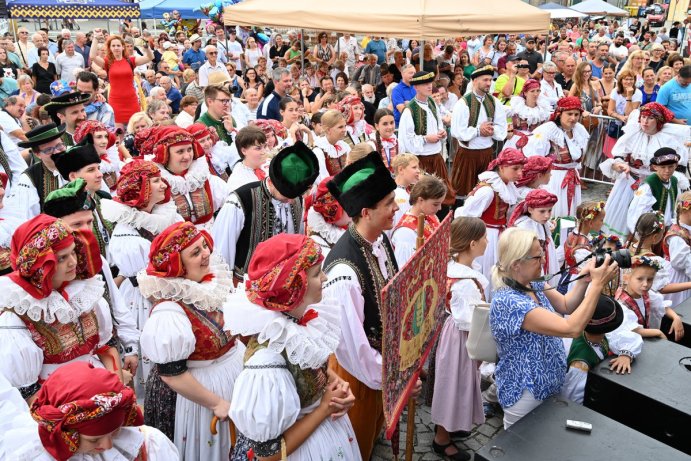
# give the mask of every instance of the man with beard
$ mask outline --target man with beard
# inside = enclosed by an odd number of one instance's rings
[[[628,56],[628,52],[627,47],[623,46],[624,38],[624,34],[620,31],[615,37],[612,43],[609,48],[609,55],[617,61],[617,63],[623,61]]]
[[[86,118],[89,120],[97,120],[113,130],[115,128],[114,111],[112,107],[107,103],[105,98],[99,91],[99,86],[98,77],[93,72],[83,71],[77,74],[76,83],[76,90],[80,93],[91,96],[85,105]]]
[[[52,98],[50,103],[45,105],[44,109],[51,117],[56,125],[64,125],[64,132],[61,137],[66,147],[70,147],[74,145],[73,135],[77,125],[81,122],[86,120],[86,113],[84,105],[91,99],[91,95],[78,92],[71,92]]]

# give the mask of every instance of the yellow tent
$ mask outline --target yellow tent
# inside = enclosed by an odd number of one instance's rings
[[[520,0],[484,0],[480,1],[460,0],[328,0],[320,2],[313,0],[292,0],[278,2],[274,0],[246,0],[238,4],[226,7],[224,11],[224,23],[228,25],[266,26],[347,32],[359,35],[375,35],[427,40],[460,36],[499,33],[545,33],[549,28],[550,16],[548,11],[543,11]]]

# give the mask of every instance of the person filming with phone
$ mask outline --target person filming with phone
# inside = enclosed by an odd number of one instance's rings
[[[559,393],[564,382],[566,371],[566,351],[561,338],[574,338],[580,335],[593,315],[601,292],[606,283],[616,275],[619,267],[609,254],[601,258],[591,258],[581,271],[573,289],[566,295],[560,294],[541,278],[541,270],[545,256],[535,233],[526,229],[510,228],[502,234],[499,240],[499,261],[492,269],[492,282],[496,290],[492,299],[490,310],[490,328],[497,345],[498,361],[495,373],[499,401],[504,411],[504,429],[508,428],[539,405],[544,400]]]

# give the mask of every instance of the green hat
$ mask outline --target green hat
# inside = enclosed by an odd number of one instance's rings
[[[49,193],[45,200],[44,205],[43,212],[48,215],[59,218],[81,211],[91,211],[95,209],[95,203],[86,190],[86,180],[79,178],[67,184],[61,188]]]
[[[299,141],[293,145],[286,147],[277,154],[271,161],[269,167],[269,176],[272,183],[279,193],[285,197],[292,199],[302,195],[310,188],[316,179],[319,173],[319,167],[317,158],[313,152],[303,143]]]
[[[18,142],[17,145],[22,148],[31,148],[38,147],[60,137],[65,133],[65,126],[59,126],[54,123],[49,123],[47,124],[38,126],[26,133],[27,141]]]
[[[347,166],[331,180],[326,184],[329,190],[350,217],[357,217],[363,208],[372,208],[389,194],[396,189],[396,184],[390,172],[383,162],[380,153],[372,152],[365,157]]]

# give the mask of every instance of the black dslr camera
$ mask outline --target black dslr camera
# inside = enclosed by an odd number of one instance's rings
[[[600,267],[605,262],[605,256],[609,254],[613,261],[614,261],[618,264],[620,268],[626,269],[631,268],[631,254],[628,249],[612,250],[603,248],[605,241],[603,240],[596,244],[595,248],[589,256],[595,258],[595,263],[596,267]]]

